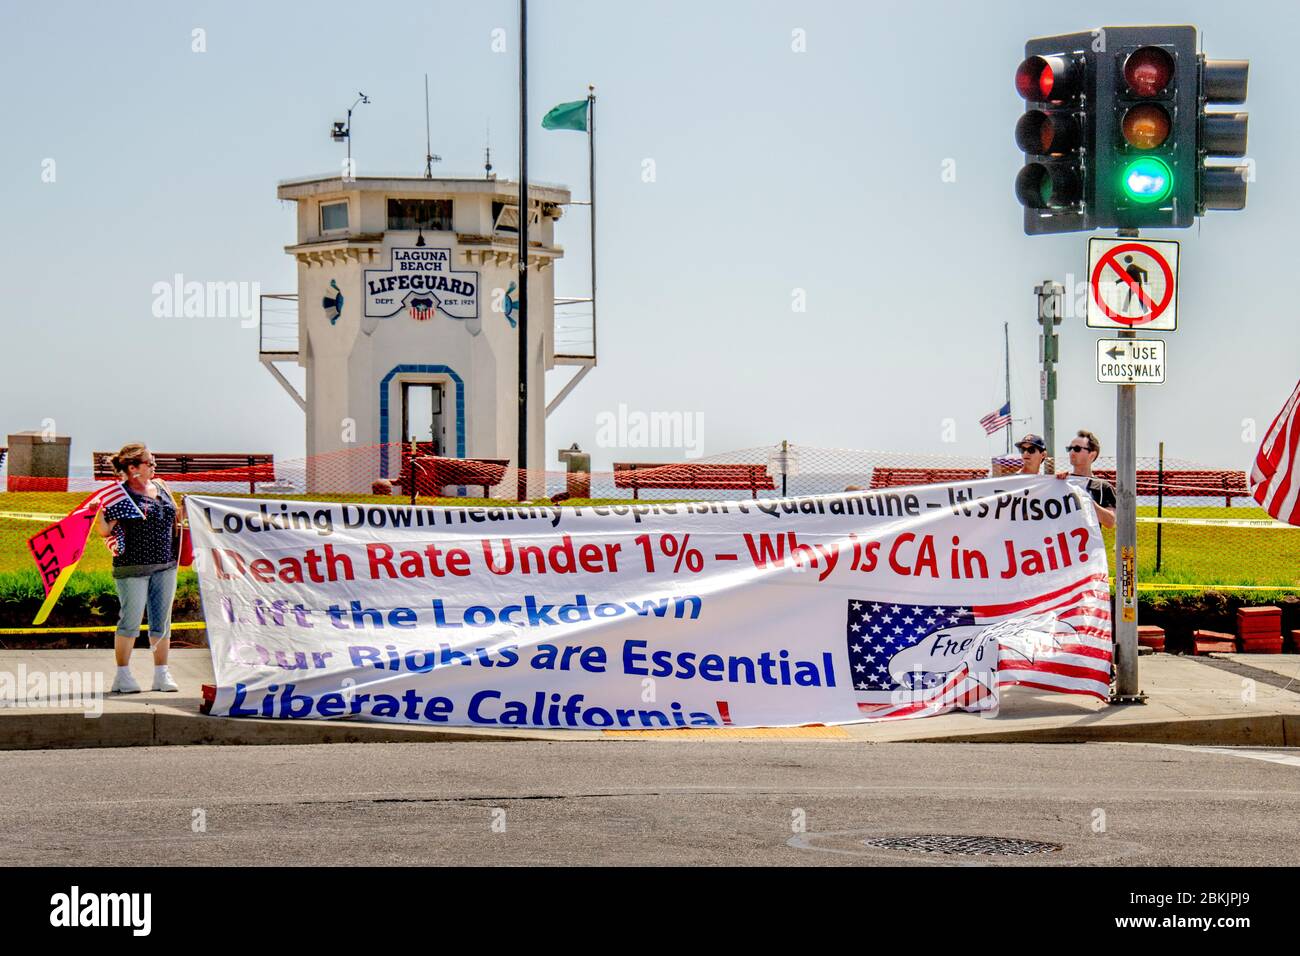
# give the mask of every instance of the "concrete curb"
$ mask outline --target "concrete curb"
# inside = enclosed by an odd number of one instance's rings
[[[1113,742],[1227,746],[1277,747],[1300,745],[1300,716],[1279,714],[1258,714],[1245,716],[1208,717],[1116,723],[1085,726],[1063,726],[929,736],[912,739],[906,742],[929,743],[1064,743]]]
[[[107,713],[92,719],[73,711],[0,712],[0,750],[65,749],[162,746],[233,745],[244,746],[349,743],[422,743],[554,741],[619,742],[597,731],[506,730],[370,724],[348,721],[292,721],[223,718],[150,707],[142,711]],[[834,743],[1061,743],[1117,742],[1232,746],[1300,746],[1300,715],[1262,713],[1249,715],[1118,722],[1097,721],[1083,724],[979,730],[881,739],[846,737]],[[677,737],[665,730],[662,742],[694,742],[700,738]],[[735,728],[736,741],[746,737],[744,729]],[[728,735],[714,735],[710,739],[727,739]]]

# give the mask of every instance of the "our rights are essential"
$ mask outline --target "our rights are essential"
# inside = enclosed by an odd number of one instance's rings
[[[553,726],[551,706],[565,726],[781,725],[848,722],[998,707],[997,687],[1020,683],[1104,697],[1110,664],[1106,560],[1096,517],[1077,487],[1050,477],[994,479],[894,492],[690,504],[642,502],[606,506],[445,508],[187,498],[218,692],[211,713],[263,717],[331,716],[458,725],[518,721],[520,726]],[[409,689],[424,705],[400,704]]]

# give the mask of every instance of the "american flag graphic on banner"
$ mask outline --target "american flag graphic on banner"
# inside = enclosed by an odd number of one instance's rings
[[[873,719],[924,716],[956,709],[996,709],[998,687],[1015,685],[1108,698],[1112,656],[1108,579],[1106,574],[1093,574],[1065,587],[1025,599],[1002,604],[934,605],[863,599],[848,600],[846,630],[848,656],[860,712]]]
[[[994,434],[1011,423],[1011,416],[1010,403],[1008,402],[994,412],[988,414],[979,420],[988,435]]]
[[[1300,525],[1300,381],[1296,388],[1266,433],[1257,454],[1250,478],[1252,496],[1273,518],[1294,525]]]

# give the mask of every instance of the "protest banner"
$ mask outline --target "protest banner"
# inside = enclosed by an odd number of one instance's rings
[[[1018,684],[1106,698],[1111,662],[1107,567],[1102,539],[1090,501],[1072,481],[1010,476],[966,483],[803,498],[687,503],[634,502],[601,506],[438,507],[190,497],[186,499],[217,686],[212,715],[284,718],[347,718],[451,726],[604,729],[830,724],[997,708],[997,687]]]

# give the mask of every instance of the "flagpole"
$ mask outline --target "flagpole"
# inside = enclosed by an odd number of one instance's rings
[[[1008,409],[1008,421],[1006,427],[1006,454],[1009,455],[1011,448],[1012,421],[1010,411],[1010,403],[1011,399],[1010,392],[1009,351],[1009,323],[1004,322],[1004,349],[1005,371],[1005,389],[1006,405]]]
[[[528,405],[528,265],[528,225],[529,221],[527,155],[526,0],[519,0],[519,171],[518,206],[519,223],[518,236],[518,376],[517,499],[523,501],[527,499]]]
[[[594,138],[594,105],[595,101],[594,86],[589,84],[587,128],[589,143],[589,189],[590,211],[591,273],[592,329],[592,345],[593,365],[597,354],[596,347],[597,326],[596,321],[597,297],[596,292],[597,280],[596,257],[596,220]]]

